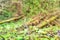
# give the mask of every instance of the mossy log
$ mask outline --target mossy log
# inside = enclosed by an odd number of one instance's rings
[[[23,14],[22,16],[16,17],[11,18],[6,20],[1,21],[0,24],[7,22],[8,22],[19,19],[25,16]]]
[[[41,28],[51,22],[55,20],[58,16],[59,15],[56,15],[47,20],[42,21],[38,26],[37,24],[37,27]]]

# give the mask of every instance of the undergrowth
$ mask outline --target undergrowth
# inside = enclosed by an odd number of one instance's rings
[[[28,32],[27,28],[21,31],[17,29],[16,31],[16,28],[18,28],[21,27],[22,24],[25,24],[25,22],[28,22],[29,20],[33,20],[30,17],[40,13],[52,13],[55,12],[55,10],[60,8],[60,4],[59,3],[60,2],[59,0],[24,0],[22,1],[23,7],[22,10],[25,15],[25,18],[24,19],[20,19],[15,21],[10,21],[10,22],[2,23],[2,24],[0,24],[0,32],[1,34],[0,34],[0,40],[3,40],[4,39],[4,40],[9,40],[10,39],[10,40],[24,40],[25,39],[25,40],[40,40],[41,39],[41,40],[49,40],[47,38],[38,38],[39,37],[39,34],[40,36],[47,36],[42,34],[46,34],[44,33],[46,31],[52,30],[53,32],[56,33],[56,35],[53,37],[48,36],[49,39],[51,40],[55,40],[55,38],[58,38],[57,36],[59,36],[59,35],[57,35],[57,31],[60,29],[60,27],[57,26],[56,24],[55,26],[51,26],[51,27],[50,26],[48,28],[42,28],[42,29],[36,28],[36,26],[29,26],[30,27],[30,29],[34,31],[30,36],[29,34],[26,33]],[[8,19],[12,17],[12,13],[15,13],[16,12],[16,10],[13,5],[14,12],[13,11],[10,11],[8,10],[8,7],[7,8],[4,8],[2,9],[3,11],[2,11],[2,14],[0,13],[0,20],[5,20]],[[6,6],[9,6],[9,5],[6,5]],[[28,38],[31,37],[31,39]],[[40,33],[42,33],[40,34]],[[14,0],[13,0],[14,1]],[[1,9],[1,8],[0,8]],[[32,39],[33,38],[33,39]]]

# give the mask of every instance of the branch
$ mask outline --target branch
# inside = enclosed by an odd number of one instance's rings
[[[0,24],[3,23],[15,20],[19,19],[25,16],[23,14],[22,16],[16,17],[11,18],[7,20],[1,21]]]
[[[58,16],[59,15],[56,15],[47,20],[45,20],[38,25],[36,26],[40,28],[42,27],[55,20]]]

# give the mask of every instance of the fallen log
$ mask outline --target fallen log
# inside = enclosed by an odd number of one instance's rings
[[[58,16],[59,15],[56,15],[47,20],[42,21],[38,26],[37,24],[37,27],[41,28],[51,22],[55,20]]]
[[[16,17],[11,18],[6,20],[1,21],[0,24],[7,22],[8,22],[19,19],[25,16],[23,14],[22,16]]]

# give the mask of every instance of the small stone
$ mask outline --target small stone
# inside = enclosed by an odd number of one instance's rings
[[[60,36],[60,30],[58,30],[57,33],[58,36]]]

